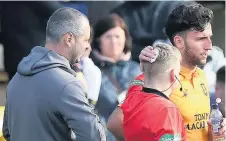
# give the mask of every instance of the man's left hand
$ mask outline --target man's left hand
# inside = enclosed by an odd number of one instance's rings
[[[223,118],[223,122],[221,124],[220,134],[224,135],[224,136],[226,140],[226,118]],[[213,140],[212,137],[213,139],[212,132],[212,126],[209,120],[207,123],[208,124],[208,128],[209,132],[208,137],[209,138],[208,141],[212,141]]]
[[[222,128],[220,130],[220,134],[223,134],[226,139],[226,118],[223,118],[223,122],[221,124]]]

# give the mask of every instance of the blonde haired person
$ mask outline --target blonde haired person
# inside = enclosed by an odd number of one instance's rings
[[[185,141],[186,139],[186,134],[183,119],[179,111],[175,105],[168,99],[173,89],[177,87],[179,80],[178,80],[180,69],[181,54],[178,49],[172,46],[165,44],[158,43],[153,46],[154,49],[157,54],[155,59],[150,62],[143,62],[144,77],[145,76],[143,89],[140,91],[130,91],[127,95],[126,99],[121,106],[124,115],[123,126],[126,141],[143,141],[147,140],[156,141],[167,139]]]

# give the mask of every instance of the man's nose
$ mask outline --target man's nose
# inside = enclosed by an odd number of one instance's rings
[[[205,50],[212,50],[212,41],[210,37],[207,41],[205,46]]]
[[[84,49],[87,51],[91,51],[92,49],[91,50],[91,45],[88,46]]]

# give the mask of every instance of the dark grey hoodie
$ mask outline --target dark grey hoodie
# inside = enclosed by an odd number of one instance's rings
[[[71,141],[71,131],[74,131],[77,141],[99,141],[106,140],[104,128],[100,123],[99,118],[93,113],[93,109],[89,105],[82,87],[78,79],[73,75],[75,72],[71,68],[68,60],[58,54],[43,47],[36,47],[32,49],[31,53],[20,62],[16,74],[10,82],[7,88],[7,92],[6,107],[3,126],[3,135],[11,141]]]

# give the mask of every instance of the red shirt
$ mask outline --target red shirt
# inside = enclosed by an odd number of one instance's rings
[[[128,96],[124,102],[121,107],[124,115],[123,125],[125,138],[126,141],[182,141],[186,141],[186,135],[184,123],[182,118],[178,110],[174,104],[162,93],[156,90],[147,88],[143,88],[143,91],[129,91]]]
[[[126,99],[129,95],[129,94],[135,91],[139,91],[142,90],[144,83],[144,74],[142,74],[138,76],[131,82],[127,92]],[[121,101],[123,102],[118,104],[119,107],[121,107],[122,104],[124,101]]]

